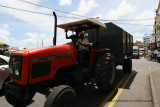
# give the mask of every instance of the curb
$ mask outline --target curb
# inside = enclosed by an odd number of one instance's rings
[[[155,88],[152,77],[151,73],[152,74],[151,72],[150,77],[150,83],[151,87],[152,101],[153,107],[160,107],[158,101]]]

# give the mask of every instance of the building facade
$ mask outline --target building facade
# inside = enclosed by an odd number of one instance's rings
[[[140,41],[136,40],[135,45],[139,47],[139,48],[143,48],[143,43]]]
[[[153,31],[154,33],[152,35],[152,39],[153,37],[155,41],[154,42],[156,46],[156,47],[160,47],[160,0],[159,0],[158,9],[157,7],[156,13],[155,22],[153,27]],[[152,42],[152,41],[151,40],[151,42]]]
[[[143,44],[144,50],[148,50],[148,44],[150,44],[150,35],[152,34],[145,34],[143,38]]]

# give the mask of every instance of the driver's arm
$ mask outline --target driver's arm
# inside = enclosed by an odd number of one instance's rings
[[[65,30],[66,34],[66,39],[70,39],[67,34],[68,30]]]

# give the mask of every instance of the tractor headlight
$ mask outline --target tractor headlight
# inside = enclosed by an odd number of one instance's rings
[[[12,54],[10,57],[9,66],[10,70],[9,68],[10,76],[10,77],[16,80],[20,80],[19,81],[21,80],[22,66],[22,62],[23,56],[20,54]]]

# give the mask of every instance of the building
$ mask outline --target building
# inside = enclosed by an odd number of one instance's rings
[[[144,50],[148,50],[148,44],[150,44],[150,35],[152,34],[148,35],[150,34],[145,34],[143,38],[143,44]]]
[[[136,40],[135,45],[139,47],[139,48],[143,48],[143,43],[140,41]]]
[[[160,2],[159,0],[158,9],[157,8],[156,13],[155,22],[153,27],[154,29],[154,33],[160,33],[160,30],[157,29],[157,26],[160,26]]]
[[[156,46],[154,47],[160,47],[160,0],[159,1],[158,8],[156,9],[156,13],[155,22],[153,27],[153,31],[154,33],[152,35],[152,39],[153,37],[155,41],[154,42]]]
[[[153,34],[148,35],[150,36],[150,43],[155,43],[155,35]]]

